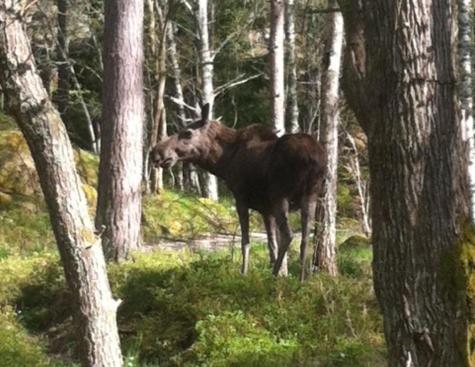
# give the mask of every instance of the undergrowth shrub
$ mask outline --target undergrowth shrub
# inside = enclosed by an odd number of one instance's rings
[[[18,322],[15,311],[10,307],[0,307],[0,366],[5,367],[46,367],[51,365],[48,360],[38,339],[31,336],[27,332]]]
[[[239,276],[239,263],[223,252],[205,255],[193,255],[186,251],[175,253],[160,252],[136,257],[134,261],[111,267],[111,280],[115,291],[124,302],[119,310],[119,326],[123,332],[123,348],[133,351],[141,363],[160,366],[376,366],[384,364],[384,351],[380,320],[369,277],[355,279],[342,276],[335,279],[321,275],[313,276],[302,285],[295,276],[284,279],[273,279],[267,266],[267,253],[263,250],[253,252],[253,265],[248,276]]]

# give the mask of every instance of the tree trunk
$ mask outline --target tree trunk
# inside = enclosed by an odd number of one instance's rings
[[[72,148],[66,130],[58,112],[54,108],[38,75],[31,53],[31,49],[20,21],[18,2],[14,0],[5,0],[0,7],[0,49],[2,65],[8,65],[8,69],[2,69],[1,79],[3,90],[9,94],[10,106],[26,139],[36,166],[48,208],[53,229],[64,268],[67,283],[73,295],[72,300],[78,336],[79,354],[83,366],[122,366],[120,344],[116,322],[116,312],[119,301],[113,300],[108,281],[105,264],[99,238],[95,235],[93,225],[88,213],[87,202],[75,166]]]
[[[149,10],[149,18],[150,20],[149,27],[150,54],[153,64],[152,68],[156,85],[158,90],[152,91],[153,97],[151,111],[148,141],[148,145],[145,150],[146,154],[144,158],[148,159],[149,152],[158,141],[167,135],[167,124],[166,126],[164,99],[167,74],[166,76],[166,69],[167,39],[168,20],[164,15],[159,3],[155,3],[151,0],[147,0],[147,6]],[[153,193],[158,192],[163,188],[163,169],[150,166],[150,178],[148,183],[149,187],[149,191]],[[158,28],[155,19],[155,8],[158,15]],[[161,36],[156,38],[157,33]]]
[[[296,57],[295,34],[295,7],[294,0],[287,0],[286,13],[286,27],[288,51],[287,53],[288,57],[287,59],[289,72],[288,77],[288,107],[289,125],[287,130],[291,133],[295,133],[300,130],[299,121],[298,96],[297,91],[297,72]]]
[[[178,60],[178,56],[175,39],[176,28],[176,24],[172,22],[167,30],[167,38],[169,46],[169,59],[171,64],[176,95],[176,98],[178,102],[178,127],[183,128],[186,124],[186,116],[184,106],[184,97],[182,85],[181,75],[181,71],[180,66]]]
[[[58,51],[57,53],[59,62],[58,67],[58,86],[55,95],[55,102],[59,112],[63,121],[67,121],[66,114],[69,107],[69,97],[70,85],[69,81],[70,75],[68,55],[69,55],[69,40],[67,31],[69,0],[57,0],[58,16]]]
[[[184,98],[181,75],[181,69],[178,60],[178,54],[175,40],[176,24],[172,22],[168,28],[167,36],[169,47],[169,53],[168,53],[172,69],[178,109],[178,127],[183,129],[186,125],[186,115],[184,107]],[[181,189],[188,187],[193,191],[201,195],[201,191],[196,171],[188,162],[179,166],[178,181]]]
[[[343,83],[347,99],[368,137],[374,256],[373,265],[375,290],[384,318],[384,327],[390,366],[468,366],[467,306],[464,271],[460,259],[462,226],[467,215],[468,203],[466,192],[466,164],[456,97],[455,67],[452,52],[455,48],[454,15],[451,3],[441,0],[395,3],[391,0],[359,1],[341,0],[340,4],[344,12],[348,48],[345,54],[345,66]]]
[[[103,247],[107,258],[118,261],[127,258],[130,251],[140,247],[141,191],[143,152],[143,128],[144,110],[142,70],[143,62],[142,32],[143,20],[143,1],[132,2],[125,0],[107,0],[105,4],[104,65],[103,110],[101,157],[99,171],[99,184],[96,223],[97,228],[105,227],[103,235]]]
[[[210,48],[210,43],[208,25],[208,0],[198,0],[198,22],[200,34],[200,53],[202,85],[202,104],[210,103],[210,110],[209,118],[213,120],[214,106],[214,89],[213,85],[214,63]],[[205,180],[203,189],[205,196],[214,200],[218,200],[218,186],[216,176],[206,172],[204,175]]]
[[[285,4],[284,0],[271,0],[271,27],[270,50],[271,76],[272,110],[272,122],[279,135],[283,135],[285,132],[285,111],[284,64],[284,14]]]
[[[471,54],[472,50],[473,30],[473,20],[471,14],[473,10],[471,0],[458,0],[459,37],[459,56],[461,80],[460,85],[461,113],[461,123],[465,128],[465,134],[464,138],[468,144],[468,178],[471,222],[475,225],[475,132],[473,114],[473,99],[472,76],[472,58]]]
[[[347,138],[350,143],[353,156],[354,157],[350,157],[350,164],[351,172],[353,176],[357,189],[360,203],[361,217],[361,228],[366,237],[370,238],[372,232],[370,219],[369,212],[369,203],[370,199],[368,193],[368,185],[366,180],[362,176],[360,167],[359,154],[355,141],[351,134],[347,131]]]
[[[314,266],[318,269],[327,272],[331,275],[337,275],[336,252],[336,222],[338,149],[339,102],[339,81],[343,39],[343,19],[341,13],[337,12],[327,14],[327,35],[325,39],[325,50],[322,62],[321,103],[321,127],[320,140],[326,148],[328,156],[326,177],[324,183],[324,195],[319,218],[321,229],[318,233]],[[330,0],[328,4],[329,8],[337,7],[337,0]]]

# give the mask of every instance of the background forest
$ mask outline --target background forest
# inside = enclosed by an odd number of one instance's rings
[[[335,131],[335,211],[320,208],[320,231],[312,232],[311,269],[315,270],[303,284],[298,278],[298,241],[293,242],[289,263],[289,276],[274,278],[269,268],[264,225],[259,215],[251,215],[251,267],[248,276],[240,276],[240,232],[233,195],[220,182],[217,193],[207,173],[187,163],[164,171],[151,167],[147,154],[160,139],[175,133],[200,116],[202,101],[209,100],[205,73],[211,73],[214,119],[236,129],[256,123],[274,126],[271,54],[271,6],[268,0],[205,0],[210,54],[206,60],[203,51],[198,0],[145,0],[143,45],[144,51],[144,115],[142,186],[143,195],[140,233],[142,246],[124,261],[108,263],[107,271],[114,298],[123,300],[116,313],[124,366],[385,366],[388,362],[381,311],[373,289],[368,147],[367,138],[339,89],[334,102],[339,113],[328,113],[329,66],[335,53],[334,46],[340,14],[337,0],[288,0],[285,16],[285,132],[301,131],[327,142]],[[72,291],[68,288],[35,165],[25,140],[9,107],[12,96],[2,89],[0,107],[0,366],[79,366],[80,354],[73,317]],[[98,201],[99,161],[103,115],[104,52],[104,1],[39,0],[22,2],[22,20],[43,85],[61,116],[74,149],[74,159],[91,216],[95,214]],[[336,246],[335,270],[323,263],[314,247],[316,240]],[[301,226],[296,213],[289,218],[296,234]],[[322,240],[322,229],[333,225],[335,233]],[[211,71],[202,67],[212,63]],[[338,85],[339,63],[335,77]]]

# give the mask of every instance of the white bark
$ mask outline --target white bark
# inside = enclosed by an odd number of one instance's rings
[[[271,73],[272,108],[272,123],[279,135],[283,135],[285,132],[285,92],[284,77],[285,73],[284,68],[284,14],[285,4],[284,0],[271,0],[271,28],[270,51]]]
[[[371,223],[369,213],[369,202],[370,200],[368,186],[368,181],[364,180],[361,174],[359,159],[359,155],[357,147],[354,139],[351,134],[347,131],[347,138],[350,143],[354,156],[350,157],[351,171],[354,177],[356,184],[360,201],[361,215],[361,226],[364,234],[369,238],[371,235]]]
[[[461,114],[461,122],[465,129],[465,138],[468,144],[468,171],[469,189],[470,211],[471,223],[475,225],[475,136],[475,132],[473,115],[472,78],[472,69],[471,65],[472,59],[471,52],[472,36],[472,21],[471,17],[472,5],[472,0],[458,0],[459,38],[459,51],[460,73],[461,77],[460,84]]]
[[[288,53],[288,66],[289,70],[288,83],[288,104],[289,112],[288,110],[289,120],[288,130],[291,134],[300,131],[299,122],[298,95],[297,94],[297,74],[296,57],[295,34],[295,5],[294,0],[287,0],[286,13],[286,24]]]
[[[169,59],[172,67],[173,77],[176,95],[178,109],[178,113],[179,123],[180,127],[184,127],[186,123],[186,116],[184,106],[184,98],[183,89],[181,83],[181,71],[180,66],[178,60],[176,44],[175,39],[176,25],[172,22],[167,30],[167,38],[169,46]]]
[[[327,167],[327,173],[324,185],[324,197],[322,205],[322,230],[317,237],[316,258],[316,264],[318,268],[332,275],[337,275],[336,258],[336,215],[338,147],[339,103],[339,81],[343,39],[343,19],[341,13],[333,12],[328,15],[328,31],[326,39],[325,50],[322,69],[321,98],[322,117],[321,126],[321,141],[326,147],[328,156]],[[336,0],[329,0],[329,9],[337,6]]]
[[[181,69],[178,60],[178,54],[175,40],[176,24],[172,22],[168,28],[167,36],[169,47],[169,57],[172,68],[176,96],[173,100],[177,104],[178,108],[179,127],[184,127],[187,120],[185,110],[185,104],[183,90],[181,82]],[[179,167],[180,171],[178,177],[181,187],[179,188],[183,189],[185,185],[189,185],[194,192],[201,193],[198,176],[195,168],[190,164],[184,164]]]
[[[214,104],[214,93],[213,80],[214,68],[213,59],[210,48],[210,44],[208,23],[208,0],[198,0],[198,22],[200,34],[200,55],[202,78],[202,104],[210,103],[210,113],[209,118],[213,120]],[[217,178],[213,175],[209,173],[205,173],[205,183],[204,188],[205,196],[214,200],[218,200],[218,189]]]

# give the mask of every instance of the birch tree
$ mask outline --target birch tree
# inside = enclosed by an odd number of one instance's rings
[[[270,46],[271,81],[272,107],[272,123],[279,135],[285,134],[285,94],[284,79],[285,75],[284,64],[284,34],[285,4],[284,0],[271,0],[271,23]]]
[[[331,275],[337,275],[336,254],[336,221],[338,147],[339,105],[339,81],[343,39],[343,19],[340,12],[330,12],[327,16],[327,34],[325,38],[325,50],[322,65],[321,100],[321,127],[320,140],[326,147],[328,156],[327,163],[327,171],[324,183],[324,195],[320,212],[320,229],[317,235],[317,241],[314,265],[318,269],[327,272]],[[330,0],[328,4],[329,8],[334,8],[337,4],[337,0]]]
[[[470,196],[470,209],[471,221],[475,226],[475,132],[473,114],[473,103],[472,72],[472,58],[471,54],[473,38],[473,22],[471,14],[473,9],[471,0],[458,0],[459,48],[459,54],[460,72],[461,76],[460,85],[461,113],[461,122],[465,129],[465,134],[464,138],[468,144],[468,180]]]
[[[299,115],[297,91],[297,76],[296,53],[296,48],[295,41],[296,43],[295,28],[295,5],[294,0],[287,0],[286,11],[286,22],[287,48],[288,79],[288,103],[287,101],[288,109],[288,113],[289,121],[287,130],[291,133],[295,133],[300,130],[299,121]]]
[[[123,366],[116,320],[116,311],[120,301],[114,300],[109,286],[104,258],[99,239],[95,234],[93,224],[88,212],[87,202],[75,166],[73,152],[65,127],[58,112],[53,106],[38,74],[29,43],[21,23],[24,14],[20,13],[20,2],[13,0],[5,0],[0,6],[0,78],[3,91],[9,95],[10,110],[13,114],[27,142],[34,160],[48,209],[52,226],[63,266],[67,283],[71,293],[81,362],[83,366],[106,367],[116,367]]]
[[[140,245],[141,201],[141,190],[143,159],[143,128],[144,110],[142,69],[143,65],[143,0],[132,2],[125,0],[105,0],[103,110],[101,155],[99,171],[99,184],[96,223],[97,228],[105,228],[102,236],[104,250],[108,259],[121,260],[127,258],[131,250],[137,249]]]
[[[202,101],[203,105],[207,103],[210,105],[209,119],[213,119],[214,115],[214,89],[213,85],[214,63],[214,59],[210,47],[208,12],[208,0],[198,0],[198,11],[197,16],[199,32],[199,49],[201,66],[202,92]],[[204,174],[205,181],[203,189],[205,196],[214,200],[218,200],[218,185],[216,176],[209,173]]]
[[[374,286],[384,320],[384,332],[387,344],[389,366],[469,366],[468,310],[464,267],[460,257],[464,219],[468,217],[468,199],[466,191],[466,150],[461,138],[463,129],[460,123],[457,97],[456,70],[454,60],[456,17],[452,3],[442,0],[431,0],[395,3],[391,0],[359,1],[341,0],[340,4],[345,19],[347,44],[343,82],[346,98],[368,138],[371,201]]]
[[[172,72],[176,96],[174,99],[177,105],[178,111],[178,127],[182,128],[186,126],[187,119],[184,105],[185,103],[182,85],[181,68],[179,62],[178,52],[175,37],[177,26],[176,28],[176,23],[172,22],[171,23],[167,30],[167,38],[169,46],[169,50],[168,55]],[[190,163],[186,163],[179,167],[178,180],[181,190],[185,187],[189,187],[200,195],[201,191],[198,175],[196,169]]]

